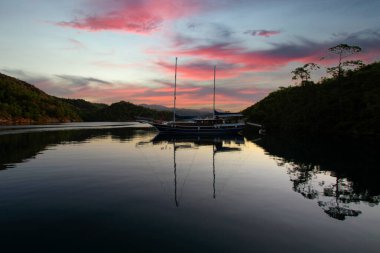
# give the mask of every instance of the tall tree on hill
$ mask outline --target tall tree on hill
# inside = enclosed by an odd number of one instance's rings
[[[357,69],[364,66],[363,62],[360,60],[352,60],[344,61],[342,60],[357,53],[361,52],[362,49],[358,46],[352,45],[354,46],[352,46],[345,44],[339,44],[339,45],[332,47],[327,50],[332,53],[338,55],[338,65],[333,67],[327,68],[327,73],[339,79],[345,74],[345,68],[352,68]]]
[[[309,83],[311,71],[314,70],[321,68],[316,64],[314,63],[308,63],[300,67],[298,67],[290,73],[294,74],[293,75],[292,80],[296,80],[300,79],[301,81],[301,85],[305,85]]]

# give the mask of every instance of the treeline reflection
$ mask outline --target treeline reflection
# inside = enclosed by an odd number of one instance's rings
[[[359,203],[366,203],[371,206],[380,204],[380,188],[378,180],[380,174],[379,165],[377,161],[377,149],[375,143],[367,143],[369,141],[329,139],[298,138],[282,136],[267,136],[253,142],[262,147],[268,154],[277,160],[279,166],[286,167],[294,191],[301,194],[304,198],[315,200],[319,206],[323,209],[326,214],[335,219],[344,220],[348,217],[354,217],[362,214]]]
[[[109,135],[113,139],[123,142],[127,142],[137,137],[150,135],[154,134],[154,130],[150,130],[134,128],[116,128],[114,129],[97,129],[75,130],[51,131],[35,132],[18,134],[0,135],[0,170],[2,170],[14,167],[15,164],[24,162],[29,159],[33,159],[37,155],[43,151],[57,145],[67,143],[82,143],[94,138],[105,138]]]
[[[135,145],[144,145],[144,140],[152,139],[147,142],[154,145],[162,143],[173,145],[173,179],[176,186],[176,150],[186,148],[193,148],[199,146],[212,146],[212,170],[213,198],[217,197],[215,191],[216,186],[215,175],[218,171],[215,167],[215,155],[219,152],[251,152],[243,149],[246,141],[253,142],[264,149],[269,156],[276,160],[279,166],[285,167],[291,181],[293,190],[307,199],[313,200],[326,214],[335,219],[344,220],[348,217],[355,217],[360,215],[363,211],[360,204],[364,203],[370,206],[374,206],[380,204],[380,185],[378,181],[380,174],[377,148],[376,144],[362,141],[349,141],[345,140],[298,138],[283,136],[267,136],[263,137],[249,136],[184,136],[157,135],[154,130],[130,128],[117,128],[115,129],[97,129],[38,132],[7,135],[0,135],[0,170],[8,169],[35,157],[45,150],[60,144],[71,143],[83,143],[95,138],[110,138],[122,142],[129,142],[136,139],[141,140]],[[175,196],[176,205],[180,204]],[[229,143],[238,145],[225,145]]]

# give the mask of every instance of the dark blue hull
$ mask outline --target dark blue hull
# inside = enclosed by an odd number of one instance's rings
[[[164,133],[176,133],[197,134],[232,134],[237,133],[243,130],[245,126],[228,126],[216,128],[213,126],[191,126],[175,125],[171,125],[152,123],[152,124],[159,132]]]

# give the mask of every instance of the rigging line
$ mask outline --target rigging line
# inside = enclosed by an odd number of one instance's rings
[[[164,182],[163,182],[157,174],[157,173],[152,164],[150,160],[139,147],[136,146],[136,147],[140,152],[144,158],[144,160],[148,163],[149,167],[153,173],[156,179],[159,183],[160,184],[163,191],[164,192],[166,193],[167,191],[167,189]]]

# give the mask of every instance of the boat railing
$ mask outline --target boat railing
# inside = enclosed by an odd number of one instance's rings
[[[212,125],[198,126],[200,125],[192,126],[182,125],[176,124],[172,124],[166,125],[174,128],[180,128],[197,129],[202,129],[219,128],[231,128],[244,126],[244,124],[239,123],[237,124],[218,124]]]

